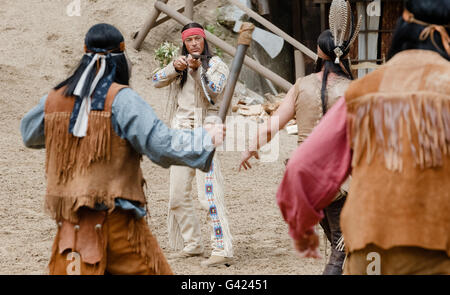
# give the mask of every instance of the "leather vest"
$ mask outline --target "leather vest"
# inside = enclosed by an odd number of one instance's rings
[[[145,182],[140,166],[141,155],[134,150],[127,140],[120,138],[113,129],[111,122],[112,104],[117,93],[122,89],[129,86],[113,83],[108,91],[103,111],[90,111],[87,134],[83,139],[76,137],[69,133],[69,122],[74,103],[76,98],[63,96],[64,88],[50,92],[46,101],[45,112],[46,162],[46,168],[47,188],[45,206],[53,218],[57,220],[65,219],[73,222],[77,221],[77,210],[81,207],[86,206],[92,208],[97,204],[105,204],[112,212],[115,204],[115,198],[121,198],[145,204],[146,202],[143,186]]]

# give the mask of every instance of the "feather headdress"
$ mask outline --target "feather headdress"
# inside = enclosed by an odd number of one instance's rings
[[[357,24],[355,29],[353,21],[353,17],[350,4],[347,0],[333,0],[330,8],[329,19],[330,30],[333,36],[334,40],[335,49],[334,50],[336,57],[335,63],[338,64],[340,63],[340,59],[344,54],[344,52],[347,52],[359,33],[362,17],[360,17]]]

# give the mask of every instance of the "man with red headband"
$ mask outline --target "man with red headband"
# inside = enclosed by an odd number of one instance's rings
[[[183,42],[182,55],[163,69],[154,74],[153,79],[154,84],[157,88],[170,85],[172,95],[168,101],[168,114],[173,129],[193,128],[204,123],[205,117],[217,114],[222,92],[225,86],[229,72],[227,66],[218,56],[211,56],[203,27],[196,23],[191,23],[182,28],[182,38]],[[213,266],[229,264],[233,255],[231,234],[229,228],[224,202],[223,178],[221,174],[219,161],[215,156],[211,169],[206,174],[199,170],[186,167],[172,166],[170,172],[170,196],[168,222],[169,240],[171,247],[177,250],[182,250],[178,256],[185,257],[202,255],[204,251],[201,238],[201,229],[190,194],[195,176],[198,188],[198,197],[203,208],[207,209],[211,218],[212,226],[212,256],[207,260],[202,262],[202,266]]]

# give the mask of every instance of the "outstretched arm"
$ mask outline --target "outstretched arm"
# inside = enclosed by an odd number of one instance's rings
[[[168,128],[156,115],[152,108],[134,91],[130,87],[120,91],[117,95],[112,106],[112,121],[113,127],[117,134],[128,141],[136,151],[149,157],[151,161],[165,168],[175,165],[189,166],[207,172],[210,167],[214,153],[214,148],[211,136],[205,129],[199,128],[192,130],[176,130]]]
[[[276,134],[279,130],[284,128],[287,123],[294,117],[295,111],[295,107],[296,91],[294,85],[289,91],[284,99],[282,103],[276,111],[269,119],[265,124],[258,126],[258,133],[255,139],[250,142],[249,146],[249,150],[243,152],[241,156],[241,160],[239,170],[243,167],[245,169],[252,168],[248,160],[254,155],[258,160],[259,157],[257,151],[263,146],[269,142]]]
[[[332,202],[339,188],[350,173],[351,165],[351,150],[347,130],[347,116],[345,100],[343,96],[327,113],[319,124],[308,137],[293,154],[288,163],[284,177],[277,193],[277,201],[284,219],[288,223],[290,236],[295,240],[297,245],[306,245],[306,247],[317,247],[316,243],[309,243],[308,241],[314,240],[313,226],[323,218],[323,209]],[[304,251],[309,249],[301,249]]]

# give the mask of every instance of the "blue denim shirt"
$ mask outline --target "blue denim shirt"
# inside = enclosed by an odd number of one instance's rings
[[[210,136],[203,127],[190,130],[176,130],[168,128],[156,115],[153,109],[131,88],[123,88],[116,96],[112,105],[111,123],[118,136],[127,140],[136,151],[146,156],[153,162],[165,168],[175,165],[189,166],[207,172],[211,165],[215,150]],[[47,94],[40,99],[39,104],[27,113],[22,120],[20,128],[24,144],[29,148],[40,149],[45,148],[44,119],[44,110]],[[139,207],[127,200],[116,198],[115,205],[124,210],[133,210],[137,217],[144,217],[146,213],[145,208]]]

